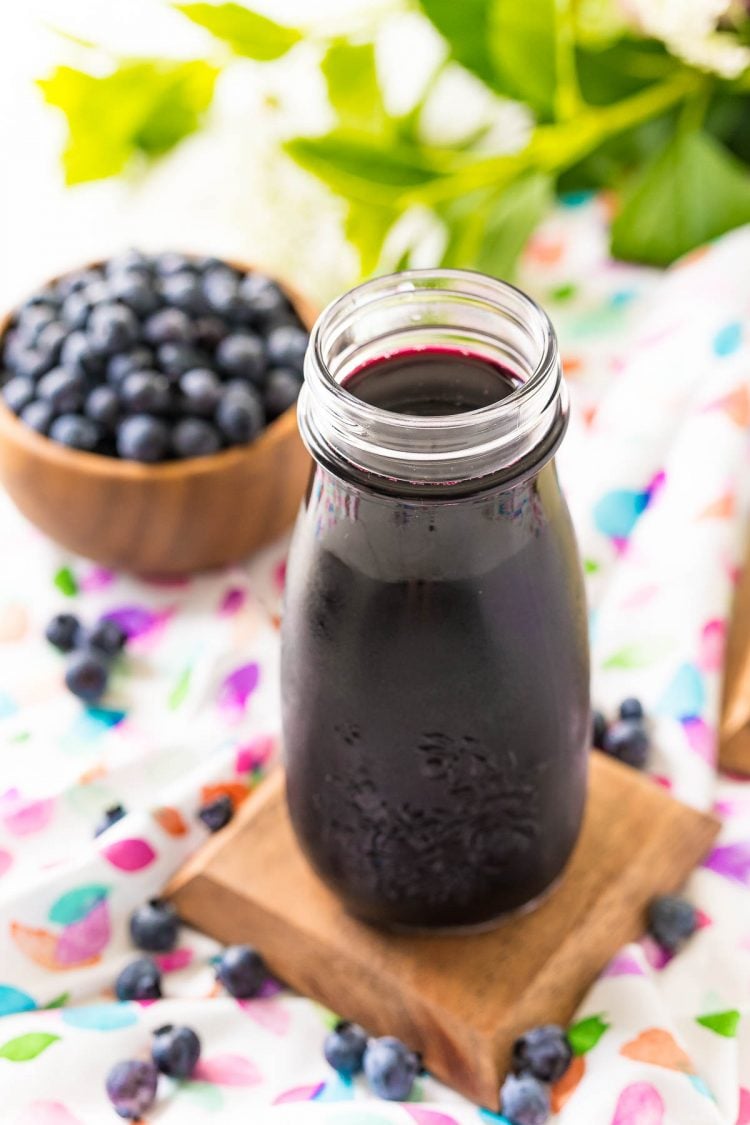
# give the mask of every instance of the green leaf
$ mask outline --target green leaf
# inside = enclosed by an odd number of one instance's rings
[[[53,580],[54,584],[65,596],[72,597],[76,595],[78,591],[78,586],[74,575],[70,567],[64,566],[55,573]]]
[[[516,263],[528,239],[552,204],[554,197],[552,179],[543,173],[535,173],[520,179],[510,185],[494,203],[487,216],[484,233],[474,267],[486,273],[502,278],[512,275]]]
[[[200,3],[175,4],[176,8],[194,22],[228,45],[235,54],[259,61],[270,61],[280,58],[302,39],[302,34],[298,29],[282,25],[239,4],[229,2],[220,4]]]
[[[337,193],[368,204],[374,201],[387,204],[395,202],[399,196],[434,180],[439,174],[422,156],[418,149],[396,144],[385,148],[380,142],[352,132],[334,131],[321,137],[299,137],[285,143],[285,150],[301,166],[325,182]]]
[[[525,101],[543,117],[551,117],[554,106],[557,76],[555,0],[495,0],[491,7],[489,26],[489,47],[496,75],[495,88],[506,95]],[[456,4],[456,8],[463,10],[463,6]]]
[[[24,1062],[33,1060],[52,1044],[61,1038],[57,1035],[41,1032],[33,1032],[9,1040],[0,1047],[0,1058],[4,1058],[12,1062]]]
[[[607,669],[620,669],[624,670],[646,666],[661,658],[669,648],[669,642],[663,638],[631,643],[612,653],[603,663],[602,668]]]
[[[567,1031],[567,1038],[575,1055],[582,1055],[593,1049],[610,1026],[602,1017],[602,1013],[584,1019],[570,1026]]]
[[[341,38],[332,42],[322,60],[321,69],[326,82],[329,100],[338,117],[342,127],[374,132],[383,131],[388,122],[377,77],[374,45],[370,43],[362,44],[353,44]]]
[[[490,16],[495,0],[418,0],[420,7],[427,17],[446,40],[453,58],[491,87],[495,87],[498,80],[489,46]]]
[[[344,229],[347,240],[353,245],[359,256],[361,277],[367,277],[374,273],[380,259],[384,243],[388,233],[398,217],[398,211],[388,206],[366,205],[354,200],[348,203]]]
[[[664,266],[689,251],[735,227],[750,221],[750,177],[744,166],[708,135],[696,132],[678,132],[667,147],[644,170],[625,197],[622,208],[612,225],[612,251],[617,257]]]
[[[741,1018],[739,1010],[728,1010],[722,1012],[710,1014],[695,1018],[698,1024],[725,1038],[735,1038]]]
[[[154,60],[140,60],[135,62],[123,62],[109,75],[100,77],[65,66],[58,67],[39,84],[46,101],[66,114],[68,125],[68,138],[63,155],[66,183],[73,184],[120,174],[135,155],[158,156],[169,150],[186,136],[197,129],[212,99],[217,70],[201,60],[178,62]]]
[[[179,708],[184,701],[188,694],[190,686],[192,674],[192,666],[188,664],[181,672],[175,684],[170,693],[168,700],[168,705],[171,711]]]
[[[70,992],[64,992],[54,997],[53,999],[43,1006],[45,1010],[51,1010],[64,1007],[70,1000]]]

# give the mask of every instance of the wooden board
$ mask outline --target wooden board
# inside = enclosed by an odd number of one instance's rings
[[[428,1070],[479,1104],[495,1109],[512,1042],[526,1028],[546,1022],[567,1022],[593,979],[621,945],[644,932],[646,904],[657,894],[676,890],[707,851],[719,827],[714,819],[683,806],[648,779],[594,751],[586,817],[581,837],[559,887],[533,912],[512,918],[484,934],[426,936],[383,932],[352,919],[311,870],[297,844],[288,818],[281,770],[264,783],[226,830],[216,836],[178,875],[167,891],[184,919],[226,943],[246,941],[256,945],[277,977],[376,1034],[394,1034],[422,1053]]]
[[[723,769],[750,776],[750,564],[746,563],[741,580],[735,594],[726,658],[721,722],[720,729],[719,762]]]

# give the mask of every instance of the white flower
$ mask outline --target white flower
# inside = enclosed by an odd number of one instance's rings
[[[726,78],[738,77],[750,64],[750,48],[741,45],[733,34],[716,31],[719,21],[732,5],[732,0],[620,0],[620,6],[626,16],[644,33],[664,41],[669,50],[693,65],[717,73]]]

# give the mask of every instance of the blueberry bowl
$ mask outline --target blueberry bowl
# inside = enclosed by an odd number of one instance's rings
[[[275,539],[292,525],[306,486],[311,463],[297,431],[294,379],[301,380],[300,333],[310,329],[317,313],[312,304],[286,286],[240,263],[170,254],[149,257],[133,252],[55,278],[0,322],[0,481],[23,515],[64,548],[103,564],[147,575],[179,575],[235,562]],[[133,282],[147,270],[157,297],[143,293]],[[285,364],[283,347],[294,343],[294,359]],[[191,334],[189,345],[179,339],[178,327]],[[96,350],[86,353],[86,339]]]

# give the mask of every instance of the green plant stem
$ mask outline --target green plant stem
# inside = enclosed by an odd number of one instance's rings
[[[571,0],[556,0],[556,11],[555,60],[557,75],[555,102],[555,116],[558,121],[570,120],[580,112],[582,101],[577,72],[575,52],[575,24]]]
[[[526,148],[518,152],[474,161],[440,178],[406,193],[409,201],[430,204],[463,195],[478,188],[503,186],[525,171],[536,170],[556,174],[576,163],[610,138],[660,115],[700,89],[704,82],[703,76],[693,71],[683,71],[673,77],[637,93],[613,105],[593,108],[575,120],[538,127]]]

